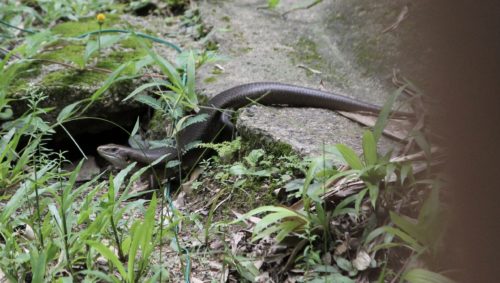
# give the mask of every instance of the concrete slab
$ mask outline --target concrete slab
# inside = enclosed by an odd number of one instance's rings
[[[300,10],[289,14],[285,18],[279,13],[292,7],[297,1],[281,1],[282,10],[274,11],[258,8],[266,5],[267,1],[248,0],[244,1],[201,1],[200,6],[200,13],[205,23],[213,27],[208,39],[216,41],[219,47],[219,53],[230,58],[226,61],[219,64],[224,70],[205,68],[200,72],[198,85],[203,92],[210,96],[238,84],[260,81],[274,81],[295,84],[330,91],[339,92],[351,97],[377,104],[382,105],[388,94],[394,90],[389,80],[392,70],[389,60],[384,60],[383,55],[392,56],[396,49],[397,38],[391,35],[382,37],[374,31],[381,32],[396,19],[399,11],[405,6],[404,2],[382,1],[387,4],[385,11],[383,4],[366,1],[340,1],[326,0],[307,10]],[[359,150],[361,137],[363,130],[358,124],[331,111],[314,109],[276,109],[269,107],[252,107],[241,112],[237,127],[245,135],[289,144],[298,152],[306,155],[319,153],[324,140],[328,144],[343,143]],[[387,53],[379,53],[384,45]]]

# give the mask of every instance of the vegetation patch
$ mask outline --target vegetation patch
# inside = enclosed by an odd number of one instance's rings
[[[191,125],[205,121],[206,116],[198,114],[203,101],[196,92],[196,69],[218,58],[212,53],[189,50],[179,55],[174,63],[142,44],[120,35],[106,36],[95,34],[83,40],[68,37],[74,23],[67,23],[64,28],[55,27],[56,33],[42,33],[24,37],[24,44],[0,60],[0,182],[0,280],[35,282],[137,282],[189,281],[197,276],[204,276],[203,281],[266,282],[393,282],[397,281],[451,283],[443,274],[448,268],[437,260],[446,230],[447,207],[442,203],[443,181],[433,166],[442,164],[435,156],[438,152],[426,138],[421,126],[426,117],[417,112],[420,123],[413,130],[405,151],[398,157],[378,153],[377,147],[396,97],[404,91],[412,92],[416,101],[421,94],[408,82],[390,96],[373,129],[362,134],[362,155],[342,144],[326,146],[322,156],[304,161],[292,153],[288,146],[282,145],[263,149],[259,141],[235,140],[218,144],[192,142],[186,145],[178,142],[179,133]],[[154,65],[156,80],[145,82],[127,94],[126,101],[136,101],[156,110],[153,126],[161,127],[164,120],[173,122],[168,137],[150,142],[155,146],[168,147],[183,145],[178,156],[170,156],[169,162],[137,166],[133,159],[127,159],[117,172],[105,171],[89,180],[79,180],[85,162],[75,162],[75,168],[68,168],[63,154],[46,147],[46,141],[52,138],[56,128],[82,116],[90,105],[101,99],[107,90],[125,85],[130,74],[146,76],[145,66]],[[183,152],[201,146],[217,154],[201,164],[201,173],[189,175],[190,180],[177,180],[180,186],[168,179],[146,197],[144,192],[137,192],[141,176],[149,174],[151,167],[181,171]],[[10,111],[12,101],[7,88],[17,83],[23,76],[54,87],[60,91],[57,97],[48,97],[43,91],[28,86],[23,101],[27,110],[15,118]],[[300,39],[296,63],[310,64],[309,68],[321,68],[321,59],[317,46],[308,39]],[[83,98],[69,101],[66,86],[100,85]],[[186,27],[199,28],[199,13],[185,16]],[[47,106],[62,105],[53,120],[46,119]],[[134,136],[140,131],[138,122],[129,135]],[[269,1],[269,8],[276,6],[279,1]],[[42,69],[55,64],[59,69]],[[110,102],[122,101],[121,97]]]

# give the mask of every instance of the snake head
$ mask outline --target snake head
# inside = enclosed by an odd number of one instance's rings
[[[105,144],[107,145],[102,145],[97,148],[98,154],[115,167],[119,169],[122,169],[128,166],[131,161],[130,154],[130,149],[131,148],[115,144]]]

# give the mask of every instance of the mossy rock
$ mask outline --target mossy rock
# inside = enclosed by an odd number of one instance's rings
[[[27,103],[23,100],[31,90],[42,92],[47,97],[40,106],[56,108],[43,118],[50,122],[54,122],[59,112],[66,106],[74,102],[88,98],[102,86],[114,70],[124,63],[137,61],[145,57],[147,53],[140,41],[133,37],[122,33],[102,34],[101,40],[106,36],[119,36],[120,40],[108,47],[103,46],[100,50],[93,52],[84,65],[83,60],[89,40],[97,41],[99,36],[95,34],[79,39],[75,36],[98,30],[99,26],[94,18],[86,18],[76,22],[66,22],[55,26],[50,30],[58,39],[48,44],[28,61],[20,67],[16,76],[16,81],[12,83],[7,91],[9,97],[14,99],[12,106],[16,117],[28,110]],[[110,87],[101,100],[94,102],[85,115],[103,118],[119,122],[122,126],[129,127],[140,113],[144,113],[146,107],[138,103],[123,103],[122,99],[142,83],[144,83],[144,79],[127,79],[114,84]],[[108,15],[101,29],[117,29],[138,31],[148,33],[144,28],[131,26],[128,22],[115,15]],[[128,75],[133,74],[135,66],[131,65],[123,70],[122,75]],[[151,42],[143,41],[146,45],[151,46]],[[123,113],[127,113],[128,119],[124,119]]]

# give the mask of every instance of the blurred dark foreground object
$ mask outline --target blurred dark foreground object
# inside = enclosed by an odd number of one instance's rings
[[[428,92],[439,99],[441,109],[434,109],[436,116],[445,117],[433,123],[434,130],[444,136],[450,152],[450,159],[445,173],[449,176],[448,189],[453,198],[452,240],[448,242],[449,249],[458,251],[459,259],[449,257],[449,261],[457,261],[462,271],[456,279],[461,282],[498,282],[500,275],[499,267],[500,261],[500,164],[500,1],[458,1],[426,1],[424,12],[426,20],[421,27],[425,33],[425,37],[433,48],[433,54],[427,80],[430,82]]]

